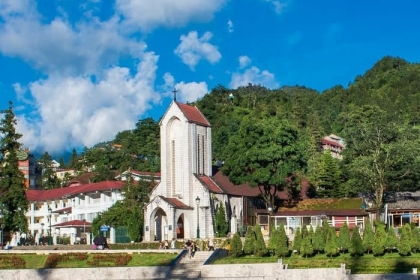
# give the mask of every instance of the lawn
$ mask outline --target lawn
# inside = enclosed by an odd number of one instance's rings
[[[351,269],[351,274],[363,274],[368,273],[372,274],[387,273],[403,273],[412,272],[412,268],[420,267],[420,254],[414,254],[410,256],[403,257],[396,253],[389,253],[381,257],[374,257],[372,254],[359,257],[353,257],[348,254],[344,254],[332,258],[322,254],[306,258],[293,253],[290,257],[283,258],[283,264],[287,264],[289,269],[298,268],[325,268],[340,267],[341,263],[346,263],[346,268]],[[264,257],[242,256],[244,257],[234,258],[228,257],[216,260],[213,264],[233,264],[256,263],[278,263],[278,257]]]
[[[115,254],[109,253],[105,254],[97,253],[88,254],[84,253],[75,254],[69,253],[60,256],[60,258],[55,258],[54,267],[46,263],[51,263],[51,257],[53,254],[48,255],[26,254],[0,254],[0,269],[13,269],[13,264],[17,265],[21,263],[20,259],[24,259],[24,268],[29,269],[39,269],[48,267],[63,268],[86,268],[100,266],[129,266],[133,267],[142,266],[168,266],[178,255],[174,253],[137,253],[129,254],[121,253]],[[125,265],[119,265],[117,264],[127,257],[128,263]]]

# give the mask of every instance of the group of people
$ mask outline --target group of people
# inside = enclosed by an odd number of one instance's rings
[[[198,249],[198,248],[195,242],[190,240],[187,240],[186,244],[185,242],[185,246],[188,251],[188,256],[189,258],[194,257],[195,254]],[[214,251],[214,241],[211,239],[210,238],[208,245],[209,252],[210,251]]]
[[[164,241],[160,243],[159,248],[160,249],[169,249],[169,244],[168,240],[164,240]],[[171,242],[171,249],[176,249],[176,241],[174,237]]]

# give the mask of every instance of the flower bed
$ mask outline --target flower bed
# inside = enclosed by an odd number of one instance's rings
[[[0,269],[18,269],[25,268],[26,264],[25,260],[22,258],[16,255],[0,255]]]
[[[126,266],[131,259],[131,255],[125,254],[92,254],[92,259],[87,261],[87,265],[95,267],[118,266]]]

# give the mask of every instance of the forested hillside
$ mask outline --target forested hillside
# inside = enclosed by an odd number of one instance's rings
[[[231,163],[241,159],[233,154],[229,144],[236,135],[258,134],[258,127],[279,126],[288,129],[284,130],[294,134],[292,142],[286,138],[284,143],[293,143],[296,149],[304,147],[303,151],[296,152],[304,163],[298,163],[298,170],[291,172],[297,176],[307,178],[315,190],[314,195],[324,197],[346,197],[358,195],[362,192],[376,202],[378,208],[396,190],[419,190],[420,151],[419,134],[420,110],[420,64],[409,63],[400,58],[386,57],[379,61],[363,75],[358,76],[346,87],[336,86],[321,93],[303,86],[285,86],[279,89],[270,90],[258,85],[250,85],[233,90],[219,85],[202,98],[193,103],[204,113],[212,125],[212,136],[213,160],[223,162],[227,160]],[[102,175],[97,179],[106,178],[110,169],[123,170],[129,167],[138,170],[155,172],[160,171],[159,152],[159,132],[158,121],[151,119],[140,120],[133,130],[119,132],[111,143],[103,143],[93,148],[85,150],[78,161],[73,159],[72,167],[94,166]],[[339,161],[319,151],[319,142],[322,137],[332,133],[341,136],[347,141],[343,160]],[[240,127],[246,130],[240,132]]]

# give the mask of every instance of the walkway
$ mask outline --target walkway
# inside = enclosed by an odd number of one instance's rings
[[[211,255],[212,255],[213,251],[197,251],[193,257],[189,258],[186,253],[182,258],[172,269],[168,274],[167,279],[196,279],[200,278],[201,274],[201,269],[204,264]]]

